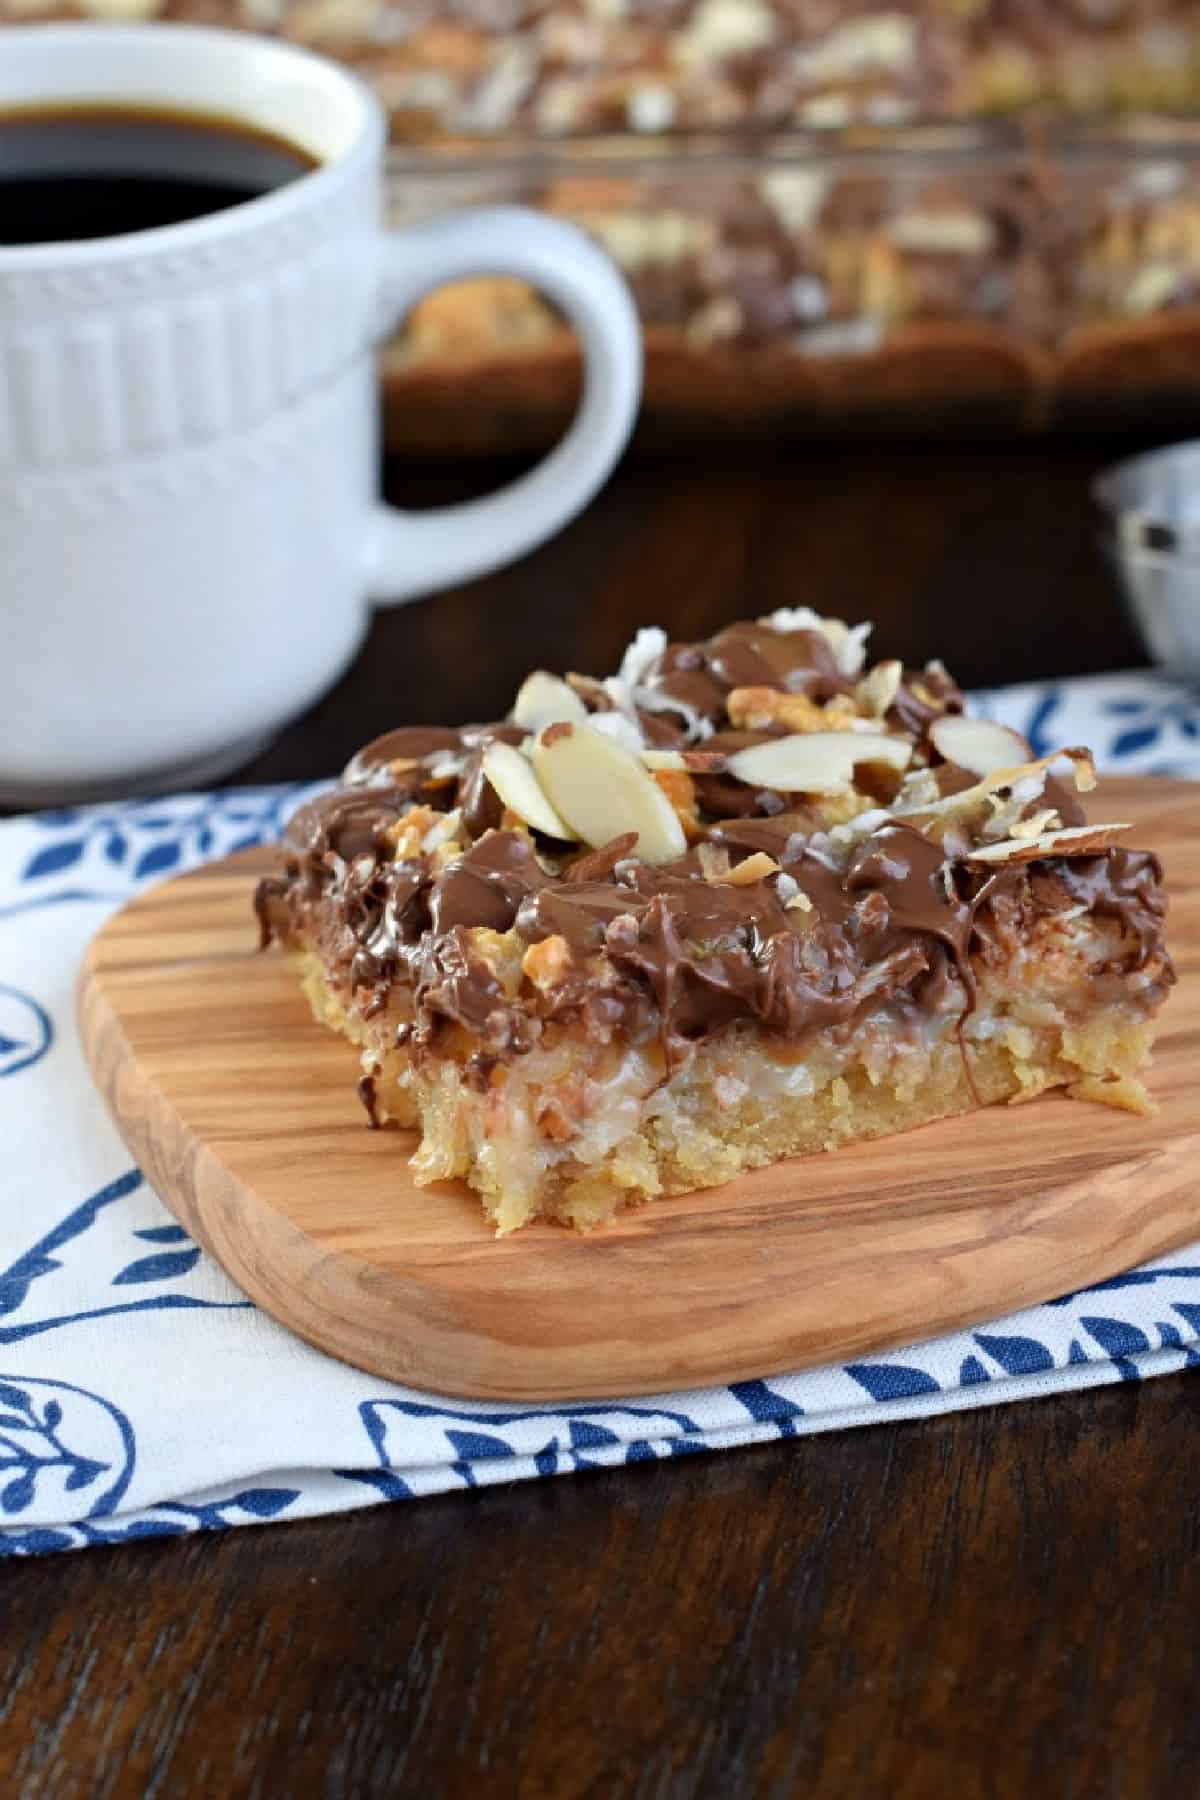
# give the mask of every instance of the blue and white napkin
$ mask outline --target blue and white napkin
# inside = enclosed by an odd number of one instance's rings
[[[425,1494],[918,1416],[1182,1370],[1200,1361],[1200,1245],[1051,1304],[889,1355],[729,1387],[562,1406],[468,1403],[397,1387],[324,1357],[257,1311],[179,1227],[135,1168],[90,1083],[73,1024],[73,987],[83,947],[113,910],[145,884],[275,835],[308,788],[243,789],[48,813],[0,824],[0,1554],[21,1555],[343,1510]],[[1106,769],[1200,775],[1200,690],[1183,681],[1133,674],[1002,690],[977,697],[982,710],[1025,731],[1040,751],[1061,743],[1091,743]]]

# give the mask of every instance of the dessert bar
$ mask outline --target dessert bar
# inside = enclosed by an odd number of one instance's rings
[[[963,697],[941,664],[866,663],[867,631],[798,607],[688,645],[642,630],[612,678],[532,673],[504,722],[459,728],[402,727],[368,746],[347,767],[341,785],[302,808],[290,824],[281,872],[262,881],[255,900],[264,938],[286,948],[318,1020],[352,1040],[362,1058],[359,1088],[372,1124],[415,1127],[421,1135],[411,1166],[419,1183],[465,1179],[501,1233],[543,1217],[591,1228],[630,1203],[722,1183],[763,1164],[902,1130],[983,1105],[1031,1100],[1049,1087],[1141,1112],[1149,1105],[1139,1079],[1157,1010],[1171,983],[1161,871],[1154,855],[1125,845],[1123,823],[1086,823],[1079,795],[1095,785],[1084,748],[1039,757],[1012,731],[965,714]]]
[[[1072,111],[1187,109],[1200,99],[1200,23],[1193,0],[898,0],[874,7],[859,0],[456,0],[452,7],[427,0],[2,0],[0,18],[16,22],[57,17],[160,18],[233,26],[284,37],[352,64],[373,82],[403,138],[573,134],[619,129],[642,133],[749,126],[888,124],[933,117],[971,117],[1041,107]]]
[[[1038,429],[1058,422],[1169,420],[1173,405],[1185,430],[1200,402],[1200,138],[1158,141],[1138,135],[958,130],[899,134],[876,146],[779,139],[738,155],[733,145],[660,146],[652,156],[601,141],[522,163],[492,159],[396,159],[389,190],[398,224],[475,200],[514,199],[579,225],[614,256],[634,291],[647,345],[643,433],[666,438],[686,427],[780,426],[791,433],[852,427]],[[389,436],[396,446],[487,448],[510,441],[547,442],[567,422],[578,393],[578,355],[572,335],[550,304],[516,280],[495,278],[457,284],[425,297],[384,353]]]

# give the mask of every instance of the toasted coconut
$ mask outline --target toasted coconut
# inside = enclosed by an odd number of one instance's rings
[[[620,677],[631,690],[639,686],[653,665],[668,647],[667,633],[658,627],[642,627],[636,634],[624,653],[620,667]]]
[[[754,884],[780,872],[780,865],[765,852],[758,851],[750,854],[731,868],[725,879],[730,885],[741,886]]]
[[[1090,792],[1095,786],[1094,766],[1089,750],[1077,747],[1064,747],[1045,757],[1017,766],[995,770],[972,787],[955,794],[935,799],[915,799],[901,790],[900,802],[891,809],[895,817],[951,818],[971,815],[992,795],[1006,788],[1015,789],[1028,779],[1029,787],[1023,791],[1023,806],[1043,791],[1046,776],[1055,762],[1064,757],[1072,761],[1075,784],[1080,792]]]
[[[903,778],[899,792],[893,804],[893,811],[903,806],[909,811],[926,810],[929,806],[939,804],[942,797],[935,773],[927,765],[911,769]]]
[[[427,786],[444,786],[459,778],[465,770],[467,758],[459,753],[444,749],[434,752],[428,762],[429,774]]]
[[[828,835],[835,843],[852,848],[864,839],[890,824],[892,816],[888,809],[868,806],[847,820],[830,823]]]
[[[712,734],[714,727],[706,715],[697,708],[661,690],[643,685],[632,690],[631,702],[639,711],[655,714],[666,714],[682,721],[691,741],[700,741]],[[611,688],[613,684],[611,677],[606,687]]]
[[[1046,808],[1026,818],[1022,818],[1016,821],[1007,835],[1021,841],[1036,839],[1046,833],[1063,829],[1061,817],[1054,808]]]

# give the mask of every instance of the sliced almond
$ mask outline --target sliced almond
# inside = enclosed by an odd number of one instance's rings
[[[644,738],[636,718],[618,710],[612,710],[591,714],[588,721],[597,731],[612,739],[632,753],[640,755],[644,746]]]
[[[988,776],[999,769],[1012,768],[1029,760],[1031,753],[1029,744],[1015,731],[989,720],[947,713],[935,720],[929,728],[929,738],[940,755],[948,761],[980,777]]]
[[[588,725],[576,725],[569,730],[542,732],[533,746],[533,769],[550,803],[573,828],[570,834],[597,848],[624,833],[637,832],[637,855],[646,862],[663,863],[685,854],[686,841],[682,825],[668,799],[635,755]]]
[[[574,841],[578,835],[559,815],[544,792],[530,763],[514,746],[494,741],[485,749],[482,761],[483,772],[504,805],[532,828],[559,840]]]
[[[903,675],[903,664],[897,660],[885,660],[875,665],[856,685],[855,698],[862,710],[871,717],[877,719],[883,718],[891,707],[901,686]]]
[[[512,721],[534,734],[548,724],[560,721],[583,722],[588,718],[587,710],[577,692],[566,681],[539,669],[528,676],[519,690],[511,712]]]
[[[751,786],[779,791],[824,794],[844,793],[852,784],[855,766],[862,764],[881,764],[896,770],[904,769],[912,757],[912,745],[908,740],[880,733],[813,732],[774,739],[736,752],[728,761],[728,773]]]
[[[725,771],[727,764],[727,757],[722,753],[688,749],[682,752],[684,764],[687,771],[693,774],[718,774]]]
[[[1116,835],[1133,828],[1128,822],[1073,827],[1047,832],[1034,839],[1009,838],[1000,842],[971,849],[967,854],[968,861],[988,864],[1021,863],[1052,855],[1088,854],[1108,848]]]
[[[752,885],[780,872],[780,865],[764,851],[754,852],[732,867],[725,879],[728,884],[737,886]]]
[[[564,879],[571,883],[599,881],[607,879],[621,862],[635,854],[637,840],[636,833],[629,832],[596,849],[589,849],[569,863],[564,873]]]
[[[726,758],[722,753],[687,750],[683,751],[666,749],[641,749],[639,753],[640,759],[645,767],[654,772],[685,772],[693,774],[710,774],[722,772],[726,765]]]

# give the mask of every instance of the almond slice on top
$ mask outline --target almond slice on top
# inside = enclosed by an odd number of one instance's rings
[[[989,864],[1032,861],[1046,856],[1086,854],[1107,849],[1116,835],[1132,828],[1129,822],[1077,826],[1046,832],[1035,838],[1011,838],[971,849],[966,853],[968,861]]]
[[[795,734],[751,746],[736,753],[728,759],[728,773],[751,786],[779,791],[830,794],[845,793],[851,786],[857,764],[882,764],[897,771],[906,768],[913,754],[910,740],[881,733],[832,731]]]
[[[875,665],[856,685],[855,699],[866,714],[872,719],[882,719],[891,707],[901,687],[903,678],[903,664],[897,660],[885,660]]]
[[[571,833],[596,848],[630,831],[637,834],[636,854],[649,863],[663,863],[683,855],[688,847],[683,828],[668,799],[637,757],[621,745],[585,724],[557,723],[539,733],[532,751],[533,771],[550,803],[572,828]]]
[[[532,733],[551,723],[562,721],[583,722],[588,718],[587,709],[579,695],[567,682],[545,671],[539,670],[528,675],[518,692],[510,716],[515,723]]]
[[[1076,789],[1081,792],[1091,792],[1097,783],[1090,751],[1077,747],[1063,747],[1045,756],[1015,767],[999,768],[982,777],[974,786],[940,798],[919,798],[906,794],[903,787],[897,802],[890,809],[895,818],[919,817],[931,819],[941,817],[965,816],[1002,790],[1016,790],[1023,804],[1031,803],[1043,793],[1046,778],[1054,764],[1064,757],[1072,763],[1071,771]],[[932,772],[921,770],[916,773],[919,782]]]
[[[577,834],[559,815],[544,792],[527,758],[516,748],[502,742],[493,742],[485,749],[482,761],[483,772],[504,805],[527,825],[551,837],[568,842],[576,840]]]
[[[1012,768],[1029,762],[1032,754],[1029,744],[1014,730],[986,719],[947,714],[936,719],[929,728],[929,738],[940,755],[953,764],[981,778],[988,776],[1001,769]]]

